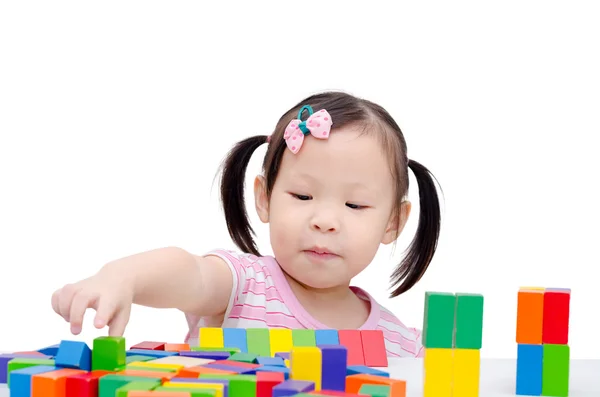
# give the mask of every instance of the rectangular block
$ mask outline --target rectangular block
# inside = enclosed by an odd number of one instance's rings
[[[258,357],[256,360],[257,364],[264,366],[278,366],[285,367],[285,363],[283,358],[279,357]]]
[[[533,345],[542,343],[543,318],[544,312],[544,289],[520,288],[518,293],[517,304],[516,335],[516,344],[522,344]]]
[[[139,343],[130,347],[130,349],[151,350],[165,350],[164,348],[166,343],[162,342],[146,341]]]
[[[167,343],[163,346],[165,351],[173,352],[190,351],[190,345],[186,343]]]
[[[124,385],[115,390],[115,397],[127,397],[129,391],[151,391],[156,387],[160,385],[160,380],[149,379],[147,380],[143,380],[131,382]]]
[[[453,396],[470,397],[479,397],[480,373],[480,349],[461,349],[455,348],[453,354]]]
[[[570,352],[570,347],[567,345],[545,344],[543,348],[542,381],[542,395],[560,397],[567,397],[569,394]]]
[[[58,352],[54,359],[55,359],[56,366],[68,368],[79,369],[87,371],[91,370],[92,353],[91,350],[85,342],[79,341],[74,341],[64,340],[60,343]]]
[[[251,353],[244,353],[238,352],[240,353],[235,353],[228,358],[228,361],[237,361],[247,363],[256,363],[257,361],[258,355]]]
[[[292,329],[292,339],[293,347],[312,347],[316,346],[315,330],[311,329]]]
[[[93,371],[77,375],[70,376],[66,378],[65,387],[65,393],[67,397],[98,397],[98,382],[100,377],[113,373],[108,371]]]
[[[31,381],[31,397],[61,397],[65,396],[66,386],[66,378],[73,375],[83,374],[85,371],[77,369],[62,368],[57,370],[33,375]]]
[[[246,329],[240,328],[223,328],[224,344],[225,347],[233,347],[238,348],[240,352],[247,353],[247,342]]]
[[[283,328],[274,328],[269,330],[270,342],[270,348],[271,356],[275,356],[276,353],[281,352],[290,352],[293,346],[292,330]]]
[[[454,347],[460,349],[481,349],[482,345],[483,323],[484,299],[483,295],[470,293],[456,293],[456,300],[455,336]]]
[[[223,383],[219,383],[215,381],[211,382],[213,380],[203,380],[203,382],[178,382],[180,383],[166,382],[161,385],[166,389],[175,390],[198,391],[203,390],[214,392],[214,397],[227,397],[225,393],[225,386]]]
[[[456,307],[456,298],[454,294],[443,292],[429,292],[425,292],[424,314],[422,338],[424,348],[450,348],[454,347],[455,313]]]
[[[365,366],[376,367],[387,367],[388,363],[387,354],[384,337],[382,330],[360,330],[361,336]]]
[[[175,356],[179,354],[176,352],[168,352],[160,350],[138,349],[131,349],[126,351],[126,356],[140,355],[150,357],[160,357]]]
[[[333,329],[319,329],[315,331],[315,337],[316,345],[334,345],[339,344],[338,330]]]
[[[291,351],[290,364],[290,379],[304,381],[309,381],[314,383],[314,390],[318,391],[321,390],[322,368],[322,353],[320,348],[312,346],[314,347],[293,347]]]
[[[275,372],[257,372],[256,377],[257,381],[256,384],[256,397],[272,397],[272,390],[276,385],[285,381],[285,377],[284,374]]]
[[[540,396],[542,391],[542,376],[543,354],[543,345],[539,344],[519,344],[517,349],[516,392],[517,395],[535,395]]]
[[[224,333],[222,328],[216,327],[203,327],[199,329],[199,347],[215,347],[220,348],[224,347]]]
[[[377,385],[365,384],[360,387],[359,394],[367,396],[376,397],[390,397],[390,386],[386,385]]]
[[[347,351],[347,365],[365,365],[363,348],[362,343],[362,338],[359,330],[339,330],[338,333],[340,344],[346,347]]]
[[[453,348],[426,348],[424,355],[423,392],[423,397],[453,397],[452,391],[453,373]]]
[[[247,339],[248,353],[253,353],[259,356],[271,356],[270,351],[270,343],[269,328],[250,328],[246,330],[247,335]]]
[[[545,344],[568,344],[570,303],[570,290],[566,289],[546,289],[544,296],[543,326],[542,335],[542,342]]]
[[[346,393],[354,394],[358,394],[361,387],[366,384],[381,385],[386,385],[390,387],[390,397],[406,397],[406,380],[396,379],[364,374],[358,374],[356,375],[351,375],[346,378]],[[440,395],[435,397],[441,397]]]
[[[285,381],[274,386],[272,390],[272,397],[280,397],[293,396],[300,393],[306,393],[314,390],[314,383],[309,381],[295,380],[290,379]]]

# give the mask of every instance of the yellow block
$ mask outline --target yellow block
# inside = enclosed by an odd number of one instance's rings
[[[453,365],[453,349],[449,348],[426,348],[424,355],[423,391],[423,397],[452,397]],[[460,396],[458,393],[453,395]]]
[[[291,349],[290,360],[290,379],[297,380],[301,380],[314,382],[315,386],[315,391],[321,390],[322,362],[322,354],[320,348],[316,347],[294,347]]]
[[[454,373],[453,377],[454,389],[454,396],[469,397],[479,397],[480,369],[480,350],[476,349],[454,349]]]
[[[220,348],[224,347],[224,339],[223,332],[222,328],[214,327],[202,327],[199,331],[199,347],[215,347]]]
[[[275,353],[282,352],[290,352],[293,346],[292,339],[292,330],[283,328],[275,328],[269,330],[270,348],[271,356],[275,356]]]
[[[183,382],[177,383],[179,382],[166,381],[162,386],[174,389],[181,388],[191,388],[202,389],[215,390],[216,392],[215,397],[223,397],[224,385],[216,383],[201,383],[187,382]]]
[[[132,362],[127,365],[131,366],[149,368],[158,368],[167,369],[178,370],[184,367],[185,366],[180,364],[164,363],[155,363],[152,361],[148,361],[140,362],[142,361],[138,361],[136,362]]]

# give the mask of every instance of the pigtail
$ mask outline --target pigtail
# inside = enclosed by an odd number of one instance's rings
[[[393,290],[391,297],[395,297],[407,291],[417,283],[426,271],[431,261],[436,250],[440,229],[440,206],[437,192],[432,175],[428,169],[419,163],[413,160],[408,160],[408,167],[413,171],[418,185],[420,208],[419,219],[416,234],[407,251],[407,255],[394,272],[392,276],[392,286],[396,286],[403,279],[402,283]]]
[[[223,170],[220,190],[222,205],[229,233],[235,244],[244,252],[260,256],[252,235],[255,235],[253,228],[250,225],[246,208],[244,191],[246,170],[253,153],[258,147],[267,142],[268,137],[263,135],[259,135],[242,140],[235,145],[228,154],[223,163]]]

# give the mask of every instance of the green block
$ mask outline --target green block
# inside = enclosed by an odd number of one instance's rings
[[[483,295],[479,294],[461,293],[456,293],[456,310],[455,333],[455,348],[466,349],[482,349],[482,344],[483,319],[484,305],[484,300]]]
[[[118,368],[126,366],[126,353],[125,338],[121,337],[115,337],[106,336],[95,338],[93,342],[92,359],[92,370],[102,370],[113,371]]]
[[[454,348],[454,327],[456,304],[456,298],[454,294],[442,292],[425,292],[423,329],[422,334],[422,343],[425,348]]]
[[[140,355],[132,355],[130,356],[126,356],[126,364],[128,364],[134,362],[142,362],[152,360],[156,359],[155,358],[155,357]]]
[[[569,392],[570,353],[570,348],[568,345],[544,344],[543,349],[542,378],[542,395],[546,396],[563,397],[568,396]]]
[[[146,381],[134,381],[126,384],[116,389],[115,397],[127,397],[129,391],[150,391],[152,390],[161,384],[161,380],[148,380]]]
[[[258,355],[250,353],[243,353],[239,352],[241,353],[235,353],[227,359],[229,360],[248,363],[256,363],[257,361]]]
[[[175,391],[188,392],[190,393],[191,397],[215,397],[217,392],[216,390],[212,389],[207,389],[182,386],[181,387],[169,386],[159,386],[152,390],[155,391],[167,391],[171,392]]]
[[[247,348],[248,352],[260,356],[270,357],[270,337],[268,328],[250,328],[246,330],[247,340]]]
[[[228,380],[228,395],[231,396],[256,397],[256,385],[257,379],[256,375],[240,375],[218,374],[200,374],[199,378],[208,379],[215,379]]]
[[[312,347],[316,346],[315,330],[311,329],[292,329],[292,341],[293,347]]]
[[[98,397],[116,397],[116,392],[119,388],[124,386],[129,383],[134,382],[146,382],[156,380],[151,377],[133,376],[119,375],[113,374],[109,374],[99,378],[98,385]],[[161,379],[157,377],[156,381],[160,384]]]
[[[360,388],[358,394],[362,395],[366,395],[374,397],[389,397],[390,393],[391,387],[387,385],[364,384]]]
[[[10,387],[10,373],[15,370],[41,365],[51,366],[55,366],[55,359],[27,358],[14,358],[9,360],[7,366],[7,387]]]
[[[218,352],[227,352],[231,354],[235,353],[240,352],[240,349],[235,347],[206,347],[194,346],[189,349],[192,351],[204,351],[209,352],[213,351]]]

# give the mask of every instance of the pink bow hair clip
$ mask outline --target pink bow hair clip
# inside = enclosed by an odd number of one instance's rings
[[[312,107],[308,105],[304,105],[300,110],[298,114],[298,118],[290,121],[284,132],[284,138],[289,149],[295,154],[298,152],[304,141],[304,136],[310,134],[316,138],[321,139],[327,139],[329,136],[332,124],[331,115],[324,109],[314,113]],[[306,121],[301,121],[302,113],[307,109],[309,116]]]

